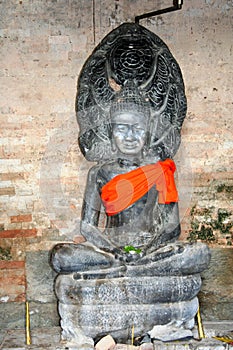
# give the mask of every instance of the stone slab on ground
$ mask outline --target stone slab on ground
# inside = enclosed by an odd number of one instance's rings
[[[44,328],[32,330],[31,333],[31,345],[26,345],[26,337],[25,330],[21,329],[9,330],[0,331],[1,337],[1,341],[0,349],[9,350],[7,349],[13,350],[38,349],[51,349],[55,350],[55,349],[59,350],[66,349],[60,343],[60,327],[47,328],[49,329]]]
[[[207,338],[200,340],[179,341],[175,342],[165,343],[158,341],[154,341],[153,345],[151,344],[143,345],[139,347],[123,344],[116,344],[112,350],[178,350],[228,350],[233,349],[233,346],[214,339],[212,337],[220,333],[226,333],[233,330],[233,322],[230,321],[226,322],[209,322],[204,323],[204,330]],[[9,330],[0,330],[0,349],[9,350],[61,350],[67,350],[69,349],[60,343],[60,327],[54,327],[52,328],[43,328],[31,330],[31,345],[25,345],[25,330],[21,329]]]
[[[224,343],[213,339],[209,339],[208,338],[204,339],[200,340],[202,341],[192,340],[188,342],[177,342],[166,343],[158,342],[154,342],[154,346],[153,350],[226,350],[230,349],[229,344]]]
[[[30,320],[31,328],[53,328],[59,326],[59,317],[57,311],[57,303],[45,303],[30,301],[29,305],[30,311]],[[22,329],[25,324],[25,302],[19,303],[11,302],[13,303],[0,303],[0,330],[15,329]]]

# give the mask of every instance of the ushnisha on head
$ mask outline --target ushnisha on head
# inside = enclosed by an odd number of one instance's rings
[[[112,129],[112,141],[113,147],[117,150],[119,155],[132,156],[141,156],[143,149],[148,145],[150,118],[150,108],[149,104],[141,94],[134,81],[127,81],[120,91],[115,97],[110,108],[110,114]]]

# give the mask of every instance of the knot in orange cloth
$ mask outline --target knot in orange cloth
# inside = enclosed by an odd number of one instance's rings
[[[158,202],[161,204],[167,204],[178,201],[178,195],[174,178],[174,173],[176,169],[175,163],[171,159],[167,159],[164,161],[160,161],[155,164],[151,164],[139,167],[127,173],[118,175],[116,176],[101,188],[101,197],[106,210],[107,215],[110,216],[115,215],[124,210],[141,198],[155,185],[158,192]]]

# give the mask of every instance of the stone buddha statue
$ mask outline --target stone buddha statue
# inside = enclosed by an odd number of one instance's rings
[[[153,34],[137,24],[125,24],[109,34],[84,67],[79,82],[77,100],[77,108],[80,113],[80,147],[86,158],[98,162],[89,170],[83,204],[80,231],[87,242],[81,244],[63,243],[56,245],[51,252],[51,263],[53,268],[59,275],[56,281],[56,293],[59,300],[59,311],[61,316],[62,338],[70,344],[80,347],[93,348],[93,340],[108,333],[125,342],[130,327],[134,325],[136,335],[147,333],[155,326],[153,337],[163,340],[160,326],[165,327],[167,333],[172,333],[169,340],[190,336],[198,306],[197,294],[201,286],[200,274],[208,265],[210,257],[208,247],[201,243],[191,244],[177,241],[180,234],[180,225],[178,205],[178,195],[174,179],[175,165],[172,157],[179,145],[179,133],[184,116],[185,100],[180,72],[172,59],[167,47]],[[146,42],[144,62],[144,68],[137,62],[136,66],[126,69],[128,56],[132,63],[141,48],[136,38]],[[99,227],[100,213],[105,213],[105,226],[102,231]],[[148,52],[148,42],[153,49]],[[150,67],[152,61],[157,68]],[[174,68],[165,65],[166,61]]]

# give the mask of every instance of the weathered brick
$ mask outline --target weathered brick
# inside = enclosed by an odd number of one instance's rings
[[[27,301],[26,300],[26,292],[25,291],[21,293],[16,296],[15,297],[12,301],[14,302],[18,302],[18,303]]]
[[[33,229],[21,229],[9,230],[1,231],[0,234],[0,238],[8,238],[25,237],[23,238],[32,237],[36,237],[37,235],[37,231],[34,227]]]
[[[0,196],[5,195],[14,196],[15,194],[15,188],[13,187],[7,187],[3,188],[0,188]]]
[[[32,220],[32,215],[30,214],[26,214],[28,215],[22,215],[12,216],[10,217],[11,223],[24,222],[31,222]]]
[[[5,154],[4,153],[4,147],[2,146],[0,146],[0,158],[4,158]]]
[[[0,278],[4,278],[8,277],[15,278],[17,279],[22,277],[23,275],[25,278],[25,268],[20,267],[15,269],[5,268],[1,268],[0,271]]]
[[[4,295],[5,294],[4,291],[6,291],[6,294],[11,295],[14,297],[14,298],[20,294],[25,292],[25,287],[24,285],[12,284],[2,285],[1,283],[0,291],[0,295]]]
[[[24,269],[25,267],[25,261],[0,261],[0,269]]]
[[[16,180],[23,179],[25,178],[25,174],[23,173],[12,173],[8,172],[10,173],[0,173],[0,180],[3,181],[11,181]]]
[[[24,285],[25,287],[26,282],[25,275],[19,276],[15,277],[17,276],[11,275],[11,273],[9,273],[9,276],[6,276],[2,278],[0,278],[0,283],[2,286],[11,285],[11,286],[14,285]]]
[[[65,35],[51,35],[53,36],[49,36],[49,44],[56,45],[60,45],[69,44],[70,42],[69,36]]]

